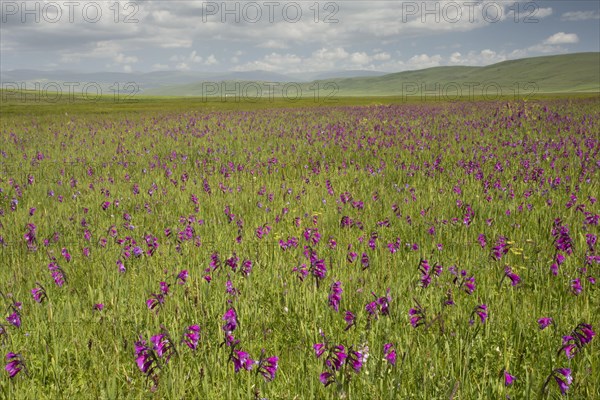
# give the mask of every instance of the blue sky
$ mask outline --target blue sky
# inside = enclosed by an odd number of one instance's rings
[[[234,71],[264,70],[286,74],[311,71],[356,70],[399,71],[445,65],[487,65],[508,59],[589,51],[600,51],[600,1],[594,1],[426,1],[173,1],[17,1],[1,0],[0,67],[4,71],[16,69],[71,70],[87,72],[112,71],[120,72],[170,70],[223,72]]]

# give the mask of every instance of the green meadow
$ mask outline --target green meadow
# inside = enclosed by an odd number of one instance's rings
[[[3,92],[0,113],[0,366],[0,399],[100,399],[600,399],[599,288],[600,99],[597,94],[562,94],[508,95],[489,102],[480,97],[443,101],[416,96],[337,97],[328,102],[309,98],[251,102],[192,97],[81,98],[41,101],[37,92]]]

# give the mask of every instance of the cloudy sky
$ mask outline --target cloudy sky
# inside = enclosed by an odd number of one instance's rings
[[[450,0],[436,1],[247,1],[152,1],[144,0],[122,1],[17,1],[1,0],[0,67],[3,71],[18,69],[68,70],[86,72],[113,71],[117,72],[171,70],[210,71],[216,72],[262,70],[283,73],[340,70],[373,70],[390,72],[446,65],[486,65],[509,59],[543,55],[595,51],[600,51],[600,1],[538,1],[534,2]]]

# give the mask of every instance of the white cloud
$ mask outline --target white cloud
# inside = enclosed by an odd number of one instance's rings
[[[391,59],[391,57],[389,53],[385,52],[382,52],[375,54],[373,57],[374,60],[379,61],[386,61]]]
[[[123,68],[124,72],[130,73],[131,71],[132,73],[132,69],[130,65],[125,65]]]
[[[407,62],[408,65],[414,69],[419,69],[435,67],[441,65],[442,57],[441,55],[436,55],[430,56],[426,54],[419,54],[421,55],[416,55],[410,58]]]
[[[538,8],[534,11],[536,12],[530,16],[532,19],[545,18],[553,14],[553,9],[551,8]],[[529,13],[525,12],[527,11],[523,11],[522,14],[522,18],[524,19],[528,17],[530,15],[524,15]]]
[[[134,63],[138,62],[138,58],[134,56],[126,56],[122,53],[118,53],[113,59],[113,61],[119,64],[127,64]]]
[[[210,65],[214,65],[218,64],[218,62],[216,58],[212,53],[211,55],[209,55],[204,64],[208,66]]]
[[[563,32],[559,32],[547,38],[544,42],[544,44],[550,45],[567,44],[578,43],[579,41],[577,34],[571,33],[568,34]]]
[[[156,63],[152,65],[152,69],[155,70],[167,70],[169,69],[169,65],[168,64],[164,64]]]
[[[561,20],[566,21],[575,21],[596,20],[600,20],[600,11],[596,10],[597,11],[574,11],[563,13],[561,16]]]
[[[287,49],[289,46],[283,41],[271,39],[261,44],[260,43],[258,47],[273,49]]]
[[[499,53],[490,49],[485,49],[479,52],[471,51],[464,55],[460,52],[456,52],[452,53],[448,61],[450,65],[456,65],[479,66],[492,64],[506,60],[507,56],[503,53]]]
[[[371,57],[370,57],[364,52],[356,52],[351,54],[350,61],[354,64],[359,65],[363,65],[368,63],[371,61]]]
[[[189,60],[194,63],[199,63],[203,60],[201,56],[197,55],[197,54],[196,50],[194,50],[190,53]]]
[[[329,61],[342,60],[348,58],[349,54],[344,48],[339,47],[332,49],[322,48],[314,52],[312,56],[313,58],[318,59],[325,61]]]

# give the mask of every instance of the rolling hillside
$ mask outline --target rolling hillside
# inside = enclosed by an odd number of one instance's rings
[[[326,79],[309,82],[289,83],[287,87],[288,96],[294,96],[297,89],[301,89],[303,97],[320,96],[421,96],[421,95],[454,97],[459,94],[463,96],[476,95],[486,95],[493,98],[496,94],[527,96],[538,93],[591,92],[600,92],[600,53],[578,53],[511,60],[483,67],[453,66],[445,66],[413,71],[407,71],[371,77],[337,78]],[[236,95],[249,97],[257,96],[258,86],[264,91],[259,96],[282,96],[285,91],[283,82],[268,85],[266,81],[226,80],[228,81],[200,82],[183,85],[168,86],[149,90],[144,94],[178,96],[207,96]]]

